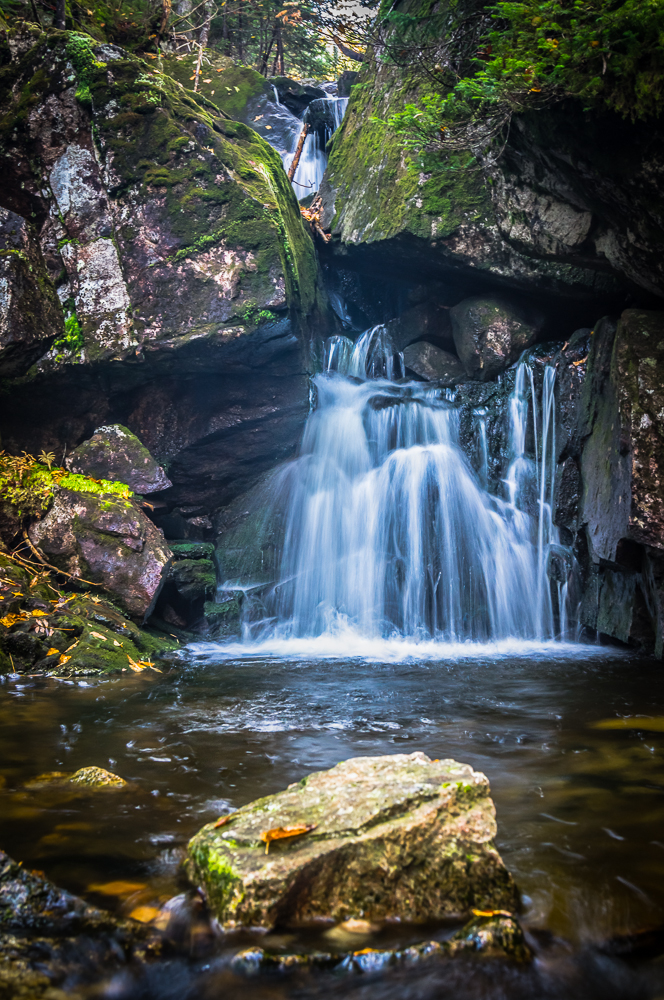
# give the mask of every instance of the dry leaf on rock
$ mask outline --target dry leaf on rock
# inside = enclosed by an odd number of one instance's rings
[[[269,853],[269,849],[270,843],[276,840],[284,839],[305,834],[315,829],[318,824],[311,824],[307,825],[298,825],[286,827],[278,827],[262,832],[259,838],[266,843],[265,855]]]

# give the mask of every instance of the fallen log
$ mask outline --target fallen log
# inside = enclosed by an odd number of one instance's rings
[[[293,160],[288,171],[288,179],[292,182],[298,166],[301,156],[305,140],[309,132],[310,127],[308,123],[304,123],[298,141]]]

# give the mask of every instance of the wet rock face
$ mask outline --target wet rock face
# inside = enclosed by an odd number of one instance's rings
[[[313,773],[285,791],[250,803],[219,823],[206,826],[189,842],[188,871],[190,879],[203,886],[217,918],[225,927],[302,925],[325,917],[340,921],[357,916],[369,920],[393,917],[416,922],[468,914],[472,908],[515,910],[519,893],[492,842],[496,832],[495,813],[486,776],[452,760],[434,761],[419,752],[408,755],[353,758],[326,772]]]
[[[47,271],[36,234],[26,220],[10,211],[0,208],[0,372],[4,378],[24,374],[64,331],[62,311],[54,285]]]
[[[30,526],[30,538],[46,555],[49,561],[76,577],[102,583],[105,589],[116,597],[132,616],[144,620],[150,613],[171,561],[171,552],[159,531],[134,503],[112,496],[76,492],[60,488],[55,493],[53,505],[44,519]]]
[[[497,285],[589,300],[633,288],[664,296],[664,266],[659,248],[664,241],[664,218],[658,193],[664,176],[664,143],[646,122],[633,125],[608,112],[589,117],[579,102],[569,101],[549,109],[514,117],[504,152],[491,166],[481,167],[470,152],[451,151],[441,157],[440,169],[413,170],[399,135],[380,123],[411,101],[420,107],[423,96],[436,89],[417,66],[397,66],[370,50],[352,92],[344,123],[332,142],[330,159],[323,183],[324,223],[335,236],[330,248],[340,259],[389,270],[396,277],[426,273],[473,280],[490,279]],[[461,3],[442,2],[437,9],[438,17],[447,13],[451,36],[462,37],[464,15],[472,25],[476,8],[466,0]],[[422,0],[407,0],[402,10],[415,18],[428,15]]]
[[[3,178],[0,202],[31,265],[30,303],[24,295],[24,258],[0,256],[0,269],[8,266],[5,328],[0,305],[0,370],[5,356],[11,376],[28,372],[30,391],[17,382],[7,382],[3,446],[11,450],[70,452],[102,426],[121,424],[137,435],[159,462],[174,462],[172,506],[204,506],[195,516],[206,516],[295,447],[306,406],[307,392],[299,333],[319,304],[316,255],[277,153],[254,132],[121,49],[70,32],[45,34],[27,29],[20,35],[5,29],[0,34],[4,70],[0,94],[8,118],[0,149]],[[15,317],[31,317],[31,340]],[[1,330],[11,328],[3,355]],[[58,297],[65,305],[67,333]]]
[[[468,376],[483,381],[492,380],[535,341],[541,324],[528,320],[506,302],[490,298],[473,297],[461,301],[449,311],[453,337],[457,352]]]
[[[453,386],[467,379],[467,373],[459,358],[454,355],[426,342],[419,342],[405,348],[403,353],[405,366],[416,374],[428,381],[438,382],[442,387]]]
[[[118,919],[87,904],[79,898],[55,886],[40,873],[28,871],[0,850],[0,991],[3,998],[61,998],[71,991],[61,989],[63,982],[80,984],[94,971],[108,974],[117,969],[118,962],[140,961],[150,949],[148,929],[135,921]]]
[[[138,494],[147,494],[169,488],[172,484],[162,469],[136,436],[127,428],[120,425],[111,425],[97,429],[91,439],[82,443],[66,458],[65,463],[69,471],[115,482],[123,482]]]

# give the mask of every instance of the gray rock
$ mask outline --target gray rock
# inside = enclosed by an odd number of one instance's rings
[[[449,315],[449,310],[443,308],[430,301],[426,301],[416,305],[402,313],[396,318],[385,324],[396,350],[400,351],[413,342],[422,338],[443,341],[440,346],[452,348],[453,344]]]
[[[67,457],[65,464],[71,472],[84,474],[89,476],[127,484],[133,491],[142,494],[148,494],[169,488],[172,484],[161,467],[134,433],[120,424],[99,427],[91,438],[80,445]]]
[[[516,309],[502,300],[493,298],[471,297],[460,302],[450,310],[453,337],[458,355],[468,375],[481,381],[490,381],[519,357],[522,351],[534,342],[541,326],[540,322],[527,319]]]
[[[429,381],[437,381],[444,387],[453,386],[467,379],[466,370],[457,357],[425,341],[408,346],[404,351],[404,362],[407,368]]]
[[[151,612],[172,558],[171,552],[159,531],[134,503],[112,494],[105,495],[77,492],[57,487],[53,505],[44,519],[29,528],[30,540],[45,553],[49,561],[76,577],[101,583],[108,592],[114,595],[132,616],[145,620]]]
[[[212,909],[223,927],[301,925],[325,918],[378,920],[390,917],[416,922],[469,915],[472,909],[516,909],[519,894],[492,841],[496,833],[495,812],[486,776],[452,760],[431,761],[424,753],[418,753],[350,759],[325,772],[314,773],[280,793],[252,802],[217,823],[208,824],[189,843],[187,867],[190,879],[203,886]]]

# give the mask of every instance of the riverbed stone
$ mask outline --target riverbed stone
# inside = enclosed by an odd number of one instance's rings
[[[111,494],[95,494],[55,488],[53,505],[44,519],[33,524],[29,532],[32,543],[40,548],[50,562],[77,578],[99,583],[120,602],[132,616],[145,620],[151,611],[171,562],[171,552],[159,531],[133,501]]]
[[[118,424],[98,427],[92,437],[78,446],[66,459],[65,463],[69,471],[115,482],[123,482],[138,494],[148,494],[169,488],[172,484],[161,467],[135,434],[125,426]]]
[[[458,357],[427,342],[423,341],[407,346],[403,353],[405,366],[416,374],[428,381],[438,382],[443,387],[450,387],[466,380],[468,376],[464,367]]]
[[[518,358],[524,349],[534,343],[541,325],[537,320],[526,318],[522,312],[503,300],[490,297],[474,296],[463,300],[449,311],[454,341],[458,355],[468,376],[483,381],[491,380]]]
[[[433,761],[422,752],[386,756],[352,758],[327,771],[313,773],[279,793],[252,802],[217,823],[208,824],[189,842],[187,868],[190,879],[202,887],[221,926],[300,926],[320,921],[359,918],[371,921],[391,918],[416,922],[469,916],[473,909],[513,911],[518,905],[518,890],[492,842],[496,832],[495,810],[485,775],[451,759]],[[279,829],[300,828],[301,833],[272,839]]]

